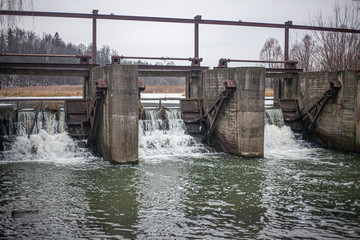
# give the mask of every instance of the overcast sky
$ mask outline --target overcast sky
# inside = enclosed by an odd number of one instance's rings
[[[321,11],[327,14],[337,0],[189,0],[100,0],[63,0],[59,1],[47,0],[34,0],[33,11],[42,11],[91,13],[93,9],[98,9],[100,14],[132,15],[183,18],[192,18],[197,15],[202,15],[202,19],[206,19],[279,23],[283,23],[291,19],[294,24],[309,24],[309,17],[315,15]],[[133,22],[129,21],[98,20],[98,47],[107,44],[121,55],[134,56],[147,56],[194,57],[194,24]],[[219,58],[248,59],[259,59],[259,53],[267,38],[274,37],[278,39],[283,47],[284,37],[284,29],[276,29],[224,26],[200,25],[200,57],[204,57],[203,66],[216,66]],[[66,42],[72,42],[76,44],[83,43],[87,45],[92,41],[92,19],[74,19],[33,17],[24,17],[23,22],[20,26],[38,33],[47,33],[54,34],[58,32],[61,38]],[[296,31],[290,30],[290,39],[295,40]],[[338,0],[340,4],[349,3],[353,0]],[[231,63],[232,67],[240,64]],[[178,66],[186,64],[177,62]]]

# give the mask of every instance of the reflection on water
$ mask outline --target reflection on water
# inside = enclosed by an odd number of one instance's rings
[[[74,141],[60,133],[48,136],[43,131],[29,139],[20,137],[14,145],[23,148],[27,145],[36,145],[41,151],[16,151],[17,147],[2,156],[0,163],[0,237],[7,239],[59,239],[89,238],[106,239],[309,239],[360,239],[360,197],[359,180],[360,172],[359,155],[336,152],[315,148],[297,139],[287,127],[265,126],[265,158],[249,159],[213,152],[186,135],[182,130],[181,123],[174,121],[173,129],[165,130],[160,128],[145,132],[140,140],[140,163],[136,166],[113,166],[99,158],[93,157],[83,149],[79,149]],[[174,145],[173,138],[182,139]]]

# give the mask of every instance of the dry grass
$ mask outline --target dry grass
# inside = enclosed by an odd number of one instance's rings
[[[60,96],[82,96],[83,89],[82,85],[64,85],[60,86],[37,86],[27,87],[5,88],[0,89],[0,97],[45,97]],[[144,93],[185,93],[185,85],[147,85]],[[266,89],[265,94],[266,97],[273,97],[273,89]]]
[[[56,97],[65,96],[80,96],[84,93],[82,93],[83,89],[82,85],[64,85],[60,86],[40,86],[22,87],[6,88],[2,88],[0,91],[0,97],[49,97],[58,96]]]
[[[185,91],[185,85],[147,85],[145,90],[144,93],[184,93]]]

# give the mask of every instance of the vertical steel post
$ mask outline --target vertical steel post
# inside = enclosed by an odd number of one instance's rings
[[[94,64],[96,64],[96,60],[97,48],[96,44],[97,38],[96,40],[97,32],[97,24],[96,20],[98,13],[99,10],[94,10],[92,11],[93,15],[93,40],[92,38],[93,45],[92,62]]]
[[[288,61],[289,59],[289,27],[285,27],[285,36],[284,53],[284,61]],[[285,22],[285,25],[287,26],[292,25],[292,21],[289,21]]]
[[[194,46],[195,50],[194,55],[195,58],[199,58],[199,25],[198,21],[201,20],[201,15],[198,15],[193,18],[196,20],[194,33],[195,37],[195,41]]]

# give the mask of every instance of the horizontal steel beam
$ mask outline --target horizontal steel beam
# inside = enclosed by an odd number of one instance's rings
[[[221,60],[226,60],[228,62],[234,62],[251,63],[299,63],[296,61],[276,61],[260,60],[245,60],[229,59],[223,59]]]
[[[123,20],[134,21],[157,22],[177,23],[200,24],[216,25],[239,26],[252,27],[275,28],[290,29],[307,30],[324,31],[339,32],[356,33],[360,33],[359,29],[334,28],[330,27],[314,26],[283,24],[268,23],[252,22],[237,21],[215,20],[195,19],[175,18],[153,17],[138,16],[118,15],[94,14],[74,13],[52,12],[26,11],[0,10],[0,15],[5,15],[41,17],[52,17],[75,18],[101,19],[112,20]]]
[[[182,58],[166,57],[140,57],[128,56],[124,56],[120,55],[122,56],[114,56],[112,57],[117,57],[121,59],[130,59],[153,60],[172,60],[189,61],[198,60],[202,61],[202,58],[190,58],[192,57],[186,58]]]
[[[97,64],[73,64],[53,63],[29,63],[9,62],[0,62],[0,69],[3,68],[30,68],[34,69],[51,68],[78,69],[88,69],[100,66]]]
[[[80,100],[83,98],[65,97],[9,97],[7,98],[0,98],[0,102],[18,102],[25,101],[29,102],[34,101],[50,101],[54,102],[55,101],[59,101],[76,100]]]
[[[6,56],[15,57],[51,57],[68,58],[81,58],[83,57],[88,58],[92,58],[92,56],[90,55],[68,55],[50,54],[29,54],[11,53],[0,53],[0,56],[3,56],[8,57]]]
[[[138,65],[138,67],[139,71],[146,70],[166,71],[172,70],[183,71],[198,71],[205,70],[209,69],[209,67],[205,67],[187,66],[171,66],[163,65],[165,66],[159,65]]]
[[[0,74],[21,75],[28,75],[49,76],[70,76],[85,77],[89,77],[89,70],[83,70],[63,69],[39,69],[19,68],[0,68]]]

